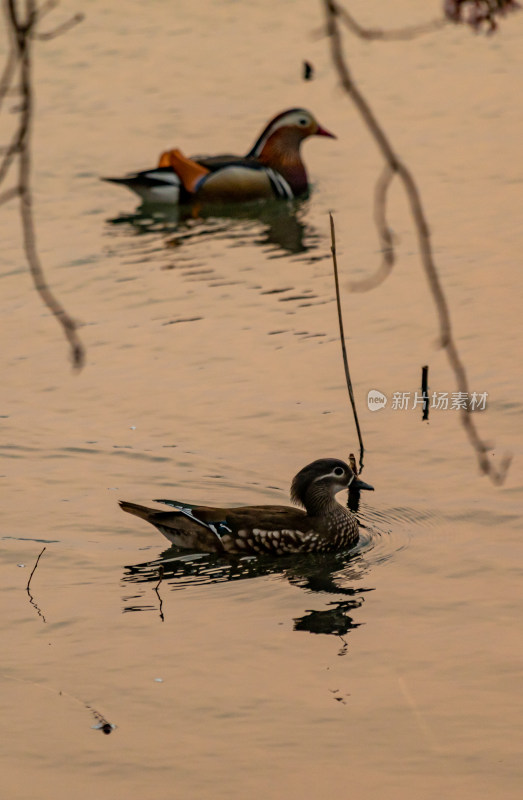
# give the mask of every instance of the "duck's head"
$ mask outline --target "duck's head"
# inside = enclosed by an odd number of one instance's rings
[[[304,506],[308,511],[310,506],[332,501],[337,493],[352,486],[362,489],[373,490],[373,487],[359,479],[348,464],[338,459],[329,458],[316,460],[302,469],[293,480],[291,488],[291,498],[295,503]]]
[[[280,113],[269,122],[247,155],[248,157],[261,158],[265,152],[277,149],[285,149],[298,152],[301,142],[311,136],[322,136],[336,139],[336,136],[321,126],[310,112],[304,109],[294,108]]]

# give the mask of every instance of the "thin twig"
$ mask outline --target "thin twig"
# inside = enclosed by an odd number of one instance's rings
[[[407,196],[418,239],[421,259],[438,314],[441,346],[445,349],[450,365],[454,373],[459,390],[468,396],[469,390],[468,378],[453,337],[449,312],[447,302],[441,286],[433,255],[430,239],[430,232],[417,185],[411,173],[395,152],[387,136],[377,120],[368,103],[354,82],[346,62],[338,22],[340,7],[332,0],[324,0],[327,31],[331,45],[331,55],[342,86],[360,113],[390,170],[397,174],[402,183]],[[489,447],[480,437],[473,420],[470,407],[460,408],[460,421],[477,456],[478,463],[482,472],[488,475],[494,484],[499,485],[504,482],[512,457],[509,453],[501,459],[500,467],[496,469],[488,455]]]
[[[11,46],[4,68],[0,81],[0,111],[4,100],[10,89],[13,78],[15,73],[15,69],[17,61],[16,57],[15,48]]]
[[[335,282],[336,297],[341,346],[346,380],[348,390],[358,437],[360,449],[359,467],[361,472],[363,468],[363,463],[364,447],[356,407],[355,399],[349,370],[347,353],[346,349],[340,296],[338,270],[334,221],[332,213],[329,213],[331,238],[331,249]]]
[[[431,20],[427,22],[392,30],[384,30],[376,28],[365,28],[359,24],[345,8],[333,2],[332,4],[340,18],[353,33],[359,37],[366,40],[399,41],[410,40],[424,34],[436,31],[449,24],[449,20],[443,17]]]
[[[19,126],[15,132],[9,145],[5,148],[4,157],[0,165],[0,184],[2,183],[6,176],[12,163],[17,155],[21,152],[26,134],[26,130],[21,121]]]
[[[34,566],[27,583],[26,590],[29,591],[30,587],[31,580],[36,569],[38,565],[40,559],[46,549],[45,545],[39,554],[37,558]]]
[[[0,194],[0,205],[8,202],[12,199],[16,197],[20,194],[20,189],[17,185],[8,190],[6,190]]]
[[[57,8],[59,4],[59,0],[46,0],[46,2],[42,3],[36,11],[36,17],[35,22],[40,20],[49,13]]]
[[[72,28],[83,21],[85,17],[83,13],[77,13],[69,19],[65,21],[49,32],[40,33],[36,33],[34,38],[41,41],[47,41],[55,38],[70,30]]]

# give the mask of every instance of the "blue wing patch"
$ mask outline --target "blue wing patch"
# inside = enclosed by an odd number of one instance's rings
[[[232,533],[231,528],[226,524],[224,520],[210,523],[203,521],[194,513],[194,510],[197,506],[172,500],[158,499],[153,502],[158,502],[172,507],[185,516],[197,524],[209,530],[215,534],[221,542],[222,536],[226,533]]]

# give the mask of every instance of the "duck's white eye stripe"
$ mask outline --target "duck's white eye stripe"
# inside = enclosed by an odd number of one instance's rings
[[[332,477],[338,479],[342,477],[346,474],[345,471],[339,474],[336,470],[343,469],[338,467],[329,473],[317,476],[312,482],[312,483]],[[347,485],[349,485],[354,479],[354,475],[353,473]]]
[[[262,151],[269,138],[278,130],[283,127],[298,125],[304,126],[309,124],[310,120],[303,116],[303,112],[298,118],[298,112],[290,112],[275,120],[262,134],[251,150],[248,155],[251,157],[258,157]]]

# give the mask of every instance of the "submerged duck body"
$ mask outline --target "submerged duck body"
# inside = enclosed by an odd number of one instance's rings
[[[188,204],[197,201],[235,203],[267,198],[292,199],[306,193],[309,187],[307,173],[300,152],[301,143],[310,136],[322,136],[335,138],[333,134],[320,126],[308,110],[296,108],[281,113],[269,122],[247,154],[243,156],[228,155],[184,157],[179,150],[166,151],[160,158],[158,167],[140,172],[130,174],[122,178],[107,178],[103,180],[123,185],[139,195],[144,203]]]
[[[330,458],[318,460],[304,467],[294,478],[291,488],[291,499],[306,510],[283,506],[247,506],[232,508],[220,508],[192,505],[177,501],[163,500],[158,501],[174,507],[172,511],[161,511],[121,500],[121,508],[151,523],[176,546],[197,551],[236,554],[260,554],[279,555],[294,553],[339,551],[354,546],[359,538],[358,520],[354,514],[335,500],[335,495],[352,484],[363,490],[374,488],[358,479],[346,462]]]

